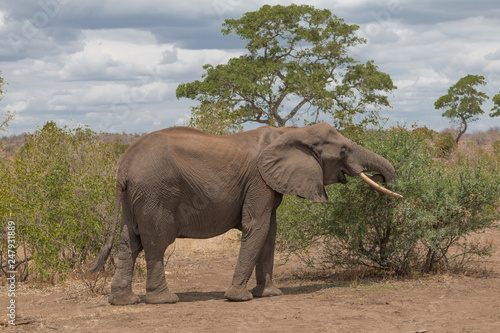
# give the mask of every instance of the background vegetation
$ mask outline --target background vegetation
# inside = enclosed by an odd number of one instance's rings
[[[89,128],[81,127],[74,129],[60,128],[53,122],[49,122],[27,138],[21,149],[10,158],[0,160],[0,216],[4,224],[10,219],[16,222],[16,232],[18,260],[21,281],[31,275],[34,278],[54,282],[74,268],[83,274],[83,264],[89,259],[93,258],[102,245],[102,241],[109,232],[109,225],[112,220],[115,190],[115,175],[119,159],[125,148],[119,140],[103,141]],[[2,269],[5,273],[5,265],[6,242],[0,242],[0,254],[2,258]]]

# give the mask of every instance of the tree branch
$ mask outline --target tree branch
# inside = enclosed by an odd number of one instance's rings
[[[297,113],[302,107],[303,106],[311,100],[312,100],[313,96],[314,95],[308,95],[284,118],[283,119],[283,125],[290,119],[297,114]]]

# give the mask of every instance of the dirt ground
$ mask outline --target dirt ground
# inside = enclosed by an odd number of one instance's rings
[[[178,304],[152,305],[142,303],[130,306],[110,306],[106,296],[90,296],[79,281],[74,279],[54,288],[35,288],[20,284],[17,288],[16,327],[6,326],[8,298],[5,291],[0,294],[0,313],[5,313],[0,319],[0,331],[41,332],[277,332],[500,332],[500,227],[497,225],[478,237],[495,245],[493,256],[475,264],[471,274],[441,274],[410,279],[372,278],[357,279],[346,273],[318,272],[296,261],[290,261],[285,264],[278,257],[274,283],[282,289],[284,296],[258,299],[239,303],[224,301],[223,295],[231,280],[239,244],[231,234],[208,240],[178,240],[168,254],[167,276],[171,290],[180,297]],[[134,283],[134,291],[144,299],[144,274],[140,272]],[[253,279],[249,284],[250,289],[254,284]]]

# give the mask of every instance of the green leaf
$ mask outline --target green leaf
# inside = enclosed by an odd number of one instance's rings
[[[496,95],[495,95],[492,100],[494,104],[494,106],[491,110],[490,116],[493,117],[495,117],[500,116],[500,93]]]

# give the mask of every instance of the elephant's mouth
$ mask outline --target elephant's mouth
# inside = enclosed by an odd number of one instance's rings
[[[339,173],[338,177],[336,178],[338,178],[338,182],[343,183],[341,184],[346,184],[347,182],[346,174],[348,174],[344,171],[342,169]]]

